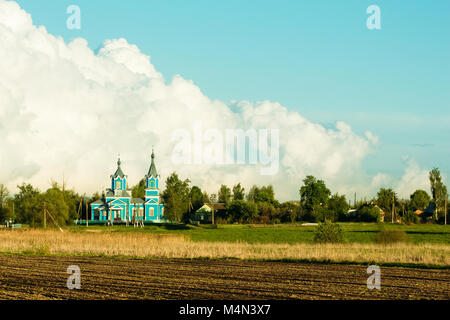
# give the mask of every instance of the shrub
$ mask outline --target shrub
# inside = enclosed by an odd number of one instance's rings
[[[363,222],[380,222],[381,218],[381,213],[379,208],[377,207],[363,206],[357,210],[357,220]]]
[[[319,224],[315,231],[314,241],[318,243],[337,243],[344,242],[343,230],[342,229],[338,224],[330,222],[329,220],[325,220],[325,222]]]
[[[270,219],[269,218],[268,216],[259,216],[255,218],[253,222],[257,224],[268,224]]]
[[[420,218],[418,216],[415,212],[408,210],[410,211],[405,212],[404,216],[402,218],[403,223],[418,223],[420,222]]]
[[[378,232],[378,233],[376,237],[376,241],[377,243],[386,244],[400,242],[405,242],[406,240],[406,234],[404,231],[398,230],[391,230],[383,229]]]

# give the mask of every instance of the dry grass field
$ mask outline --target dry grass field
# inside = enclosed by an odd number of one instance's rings
[[[345,262],[390,264],[412,264],[434,266],[450,266],[450,246],[445,244],[431,244],[427,243],[419,244],[402,243],[389,245],[353,243],[343,244],[312,244],[304,243],[292,244],[272,243],[254,244],[235,242],[194,242],[181,235],[173,234],[118,233],[108,232],[90,232],[76,233],[67,231],[63,233],[53,230],[19,229],[15,230],[0,230],[0,252],[36,255],[123,256],[146,258],[203,258],[214,259],[233,258],[245,260],[287,260],[310,261]]]

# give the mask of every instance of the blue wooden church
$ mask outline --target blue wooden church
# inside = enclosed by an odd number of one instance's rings
[[[159,176],[157,172],[154,160],[155,156],[152,150],[151,160],[151,164],[148,172],[145,176],[146,185],[145,194],[145,198],[133,198],[131,195],[131,190],[127,189],[127,180],[128,176],[122,171],[120,157],[118,159],[116,172],[111,177],[111,187],[106,190],[101,199],[91,203],[91,220],[109,222],[129,223],[158,222],[165,220],[164,213],[164,205],[160,203],[159,184]]]

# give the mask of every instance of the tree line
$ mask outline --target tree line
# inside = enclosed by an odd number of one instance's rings
[[[231,188],[225,185],[221,185],[217,193],[209,195],[197,186],[190,187],[190,179],[180,180],[177,173],[173,173],[166,179],[166,188],[162,193],[162,199],[165,206],[165,214],[170,220],[188,222],[194,212],[204,204],[218,202],[224,204],[225,209],[216,211],[216,222],[221,223],[280,223],[300,221],[316,222],[327,221],[346,221],[379,222],[383,219],[387,222],[417,223],[424,222],[437,222],[442,223],[445,219],[444,210],[448,210],[445,204],[448,198],[447,188],[443,182],[439,169],[434,168],[429,174],[431,197],[426,190],[417,189],[406,199],[401,199],[392,188],[381,188],[377,193],[376,197],[367,201],[354,201],[353,205],[346,199],[345,195],[332,194],[324,181],[308,175],[299,190],[299,201],[289,201],[281,203],[275,198],[272,185],[259,187],[254,184],[247,193],[239,182]]]
[[[311,176],[305,177],[299,190],[299,200],[280,203],[276,198],[272,186],[252,186],[247,193],[240,182],[231,187],[222,184],[216,193],[209,194],[196,185],[192,186],[189,179],[182,180],[175,171],[166,180],[166,186],[161,195],[161,200],[165,207],[165,215],[169,220],[188,223],[193,213],[205,204],[216,203],[223,203],[223,209],[217,211],[215,217],[217,223],[286,223],[300,221],[316,222],[327,221],[351,221],[380,222],[383,217],[386,222],[418,223],[423,222],[444,222],[446,205],[448,197],[447,188],[443,182],[439,169],[435,168],[429,172],[430,193],[420,189],[413,192],[408,199],[401,199],[392,188],[381,188],[373,199],[351,203],[346,199],[345,195],[333,194],[324,181]],[[64,225],[72,224],[76,219],[84,219],[89,216],[90,209],[88,204],[102,197],[97,191],[90,197],[83,196],[72,190],[67,190],[64,184],[52,182],[51,187],[43,192],[29,184],[18,185],[18,194],[10,196],[8,189],[0,183],[0,222],[9,220],[38,227],[43,225],[44,209],[55,219],[47,221],[49,225],[53,224]],[[133,197],[145,198],[145,180],[143,179],[130,189]]]

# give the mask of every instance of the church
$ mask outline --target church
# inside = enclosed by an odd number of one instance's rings
[[[114,174],[110,176],[111,180],[111,187],[106,190],[101,199],[91,203],[91,220],[96,221],[101,221],[115,223],[126,223],[131,222],[135,223],[152,222],[160,222],[165,219],[164,214],[164,205],[160,203],[159,182],[159,176],[157,172],[154,160],[155,156],[153,151],[152,151],[150,168],[145,176],[146,185],[145,194],[145,198],[133,198],[131,194],[131,190],[127,188],[127,182],[128,176],[122,171],[120,157],[117,163],[117,169]]]

